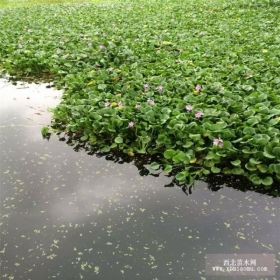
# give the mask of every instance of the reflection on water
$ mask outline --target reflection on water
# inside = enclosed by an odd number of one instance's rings
[[[136,167],[130,163],[116,164],[103,158],[88,155],[85,151],[76,152],[69,146],[53,137],[48,142],[41,139],[40,128],[50,122],[50,115],[46,109],[57,104],[61,93],[41,85],[20,85],[14,86],[4,81],[0,81],[0,195],[1,203],[0,220],[1,242],[0,250],[1,270],[1,279],[29,279],[33,280],[58,279],[68,280],[85,279],[157,279],[161,280],[176,279],[217,279],[205,276],[205,254],[214,253],[274,253],[279,259],[280,199],[250,191],[244,192],[231,188],[223,188],[216,192],[209,191],[207,183],[197,182],[190,196],[185,196],[179,188],[163,188],[171,179],[166,177],[140,176]],[[266,279],[280,279],[280,275],[278,271],[275,277]]]

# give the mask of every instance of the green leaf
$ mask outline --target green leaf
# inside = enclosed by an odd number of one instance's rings
[[[275,157],[275,156],[271,154],[266,151],[263,152],[264,157],[271,159],[274,159]]]
[[[261,163],[262,162],[254,158],[250,158],[249,163],[250,161],[251,165],[257,165]]]
[[[189,175],[187,171],[183,171],[179,173],[175,176],[176,180],[180,182],[181,183],[185,181],[186,181],[187,176]]]
[[[110,150],[110,146],[106,146],[100,149],[100,151],[104,153],[110,152],[111,148]]]
[[[172,158],[172,160],[176,163],[185,162],[185,163],[189,162],[190,158],[190,156],[184,152],[182,151],[178,151]]]
[[[172,149],[169,149],[164,152],[164,157],[167,159],[171,159],[176,153],[177,152]]]
[[[198,141],[201,139],[201,135],[199,134],[189,134],[190,139],[191,139],[197,142]]]
[[[115,143],[119,144],[123,143],[123,138],[121,136],[117,136],[114,141],[115,141]]]
[[[190,141],[186,141],[184,145],[183,146],[184,148],[188,148],[192,146],[193,144],[194,143]]]
[[[41,130],[42,137],[45,139],[49,139],[51,134],[50,131],[49,127],[43,127]]]
[[[80,141],[84,141],[88,140],[89,136],[88,138],[88,135],[85,135],[80,138],[82,140]]]
[[[170,173],[172,170],[172,165],[166,165],[163,170],[165,173]]]
[[[217,157],[215,153],[211,151],[209,152],[208,153],[205,158],[207,160],[211,160],[216,158]]]
[[[204,175],[209,175],[210,173],[211,172],[207,169],[203,169],[202,172]]]
[[[153,162],[150,164],[150,168],[154,170],[158,170],[160,168],[160,164],[156,163],[157,162]]]
[[[102,90],[106,89],[107,85],[106,87],[106,84],[99,84],[98,87],[98,89]]]
[[[214,173],[220,173],[221,171],[221,169],[217,167],[213,166],[212,168],[211,166],[211,172]]]
[[[151,137],[147,135],[143,135],[145,136],[140,136],[139,139],[140,139],[142,144],[144,145],[148,144],[151,140]]]
[[[257,167],[258,170],[262,173],[266,173],[268,169],[266,165],[262,164],[258,164]]]
[[[245,154],[252,154],[257,153],[253,150],[251,150],[247,148],[243,148],[245,149],[242,149],[242,152]]]
[[[216,163],[212,160],[205,160],[204,163],[204,167],[213,167],[215,164]]]
[[[260,118],[259,118],[255,116],[252,117],[251,117],[247,120],[247,124],[249,124],[251,126],[253,126],[259,123],[260,122]]]
[[[249,178],[255,185],[259,185],[263,182],[262,181],[258,176],[254,174],[254,175],[249,176]]]
[[[274,156],[278,159],[280,159],[280,147],[274,147],[272,151]]]
[[[98,121],[102,119],[102,116],[99,114],[95,112],[92,112],[90,115],[91,119],[92,117],[93,119]]]
[[[231,161],[231,164],[235,166],[240,166],[241,162],[238,158],[237,160]]]
[[[231,169],[231,174],[237,175],[241,175],[244,174],[244,170],[243,169],[239,167],[234,167],[236,168]]]
[[[246,163],[245,166],[247,170],[252,171],[258,170],[256,169],[258,168],[254,165],[250,163]]]
[[[267,144],[269,142],[270,138],[268,135],[264,134],[257,134],[253,136],[253,142],[254,144],[263,146]]]
[[[269,186],[273,184],[273,180],[272,177],[268,176],[269,177],[265,177],[265,178],[261,180],[262,184],[266,186]]]
[[[277,164],[271,164],[269,167],[270,170],[272,167],[272,171],[276,173],[276,174],[280,176],[280,164],[279,163]]]
[[[169,45],[173,45],[173,43],[169,41],[162,41],[161,44],[163,45],[167,45],[165,46]]]
[[[251,127],[245,127],[243,130],[243,134],[248,135],[254,135],[255,133],[255,129]]]

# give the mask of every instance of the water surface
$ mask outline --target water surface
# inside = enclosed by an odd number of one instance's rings
[[[119,164],[89,155],[82,151],[76,152],[64,142],[58,141],[56,135],[48,141],[42,139],[40,129],[50,122],[50,113],[46,110],[58,103],[61,93],[45,85],[25,84],[12,85],[4,80],[0,80],[0,211],[0,221],[1,243],[0,249],[1,271],[1,279],[16,279],[33,280],[60,279],[65,280],[88,279],[138,279],[145,280],[218,279],[205,276],[205,255],[212,253],[273,253],[279,258],[280,245],[279,241],[280,225],[280,199],[250,191],[244,192],[229,188],[223,188],[216,192],[209,191],[205,182],[197,182],[192,194],[188,197],[178,188],[164,188],[170,179],[163,176],[156,177],[150,176],[141,177],[136,167],[132,164]],[[265,279],[280,279],[280,272],[277,276]],[[257,279],[244,277],[241,279]]]

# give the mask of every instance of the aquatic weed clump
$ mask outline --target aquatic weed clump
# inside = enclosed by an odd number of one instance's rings
[[[5,11],[0,14],[1,25],[0,36],[0,66],[11,74],[20,77],[52,76],[57,86],[65,87],[65,93],[59,106],[54,110],[52,128],[77,138],[102,152],[121,152],[130,156],[144,155],[154,160],[150,164],[151,169],[173,174],[178,183],[191,183],[196,179],[212,173],[244,175],[256,185],[262,185],[268,188],[280,179],[280,73],[279,7],[264,1],[201,1],[157,0],[151,1],[125,1],[95,5],[62,5]]]

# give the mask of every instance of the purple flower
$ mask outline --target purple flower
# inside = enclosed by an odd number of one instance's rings
[[[118,107],[121,108],[123,107],[123,104],[120,100],[118,103]]]
[[[202,86],[198,84],[197,84],[195,88],[195,91],[200,92],[202,90]]]
[[[188,112],[191,112],[193,109],[192,105],[186,105],[185,108]]]
[[[161,85],[157,87],[156,86],[156,90],[160,93],[164,92],[163,91],[163,86]]]
[[[149,84],[144,84],[143,87],[144,87],[144,91],[148,91],[149,89]]]
[[[224,144],[222,139],[220,137],[218,138],[214,138],[213,143],[214,147],[215,146],[223,147]]]
[[[128,123],[128,128],[133,128],[135,126],[135,122],[131,121]]]
[[[199,119],[203,116],[203,112],[199,111],[195,113],[195,118]]]
[[[141,104],[137,103],[135,106],[136,109],[140,109],[141,108]]]
[[[102,44],[98,46],[100,47],[99,48],[102,50],[106,49],[106,47]]]
[[[155,106],[155,101],[154,100],[149,98],[147,101],[148,104],[153,106],[154,104]]]

